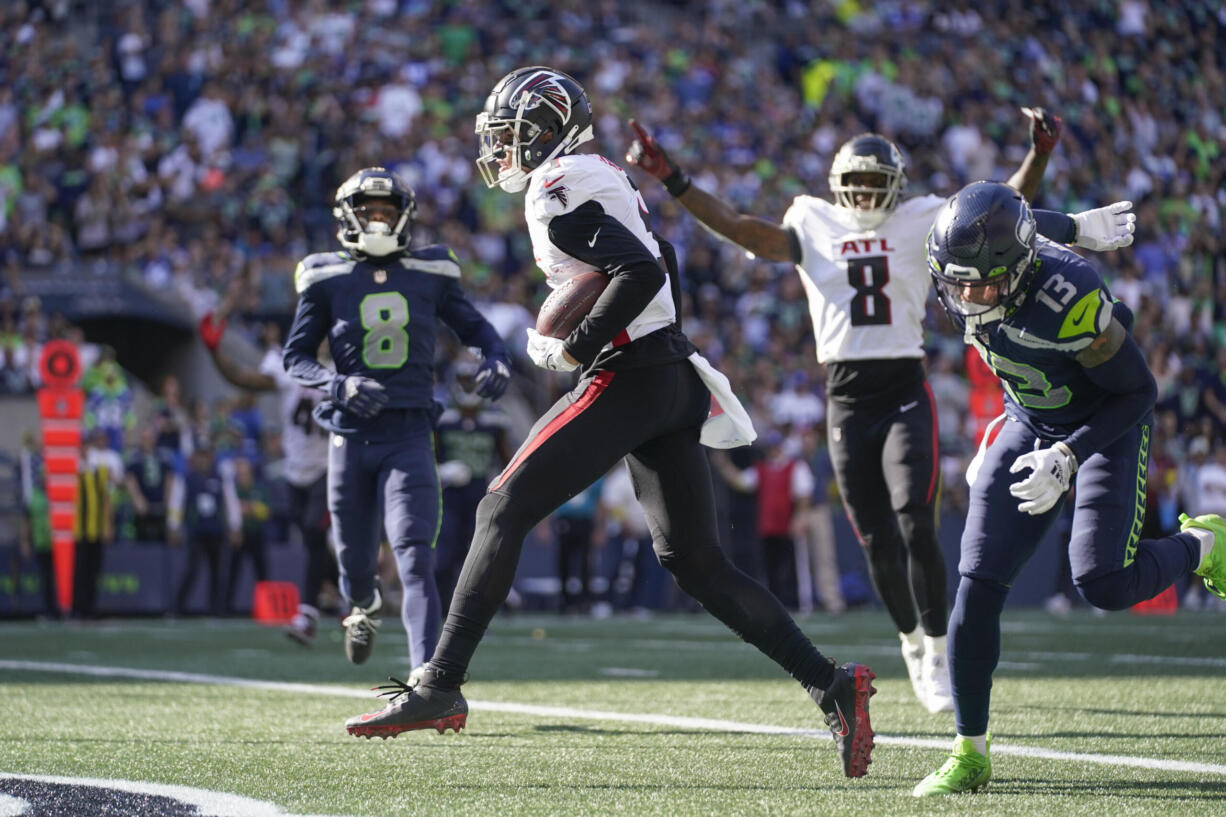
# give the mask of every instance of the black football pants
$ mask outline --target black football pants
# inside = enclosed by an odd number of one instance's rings
[[[816,650],[769,591],[731,565],[718,545],[713,489],[707,457],[698,437],[709,410],[711,395],[688,360],[620,371],[604,371],[585,377],[537,421],[521,447],[478,506],[475,535],[461,574],[432,664],[449,678],[462,678],[485,629],[509,593],[525,536],[542,519],[626,457],[635,488],[651,529],[655,553],[683,589],[744,640],[758,647],[808,688],[825,689],[832,677],[831,665]]]
[[[936,513],[939,493],[938,446],[936,411],[930,387],[925,379],[910,388],[894,392],[890,397],[852,406],[832,400],[827,413],[829,451],[838,487],[849,519],[866,555],[873,584],[900,633],[913,631],[919,622],[929,636],[945,636],[947,627],[947,582],[945,562],[937,537]]]

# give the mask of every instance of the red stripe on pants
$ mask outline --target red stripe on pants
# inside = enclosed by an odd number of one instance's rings
[[[597,374],[581,396],[549,422],[528,444],[523,447],[490,488],[490,492],[497,490],[517,469],[522,462],[564,426],[590,406],[612,381],[615,372],[607,371]]]

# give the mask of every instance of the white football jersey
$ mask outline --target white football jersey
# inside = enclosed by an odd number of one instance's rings
[[[284,367],[281,348],[269,348],[259,366],[260,372],[273,378],[276,383],[281,402],[281,425],[282,445],[285,458],[285,475],[288,482],[300,488],[310,485],[326,472],[328,457],[328,434],[313,421],[311,412],[324,396],[322,392],[301,386],[289,376]]]
[[[548,235],[549,222],[555,217],[571,212],[588,201],[596,201],[605,213],[618,221],[643,243],[654,257],[661,258],[659,245],[647,228],[647,208],[640,194],[622,168],[602,156],[591,154],[561,156],[533,172],[526,194],[525,211],[536,264],[544,272],[548,286],[553,290],[576,274],[597,269],[565,253],[553,244]],[[667,280],[650,303],[625,329],[631,341],[673,323],[676,318],[676,309]],[[592,246],[599,236],[594,235]]]
[[[931,283],[925,259],[925,244],[931,225],[946,199],[931,194],[904,200],[878,227],[867,231],[857,228],[845,209],[815,196],[798,196],[784,216],[783,225],[795,231],[803,254],[797,268],[808,297],[819,362],[877,359],[922,358],[923,320]]]

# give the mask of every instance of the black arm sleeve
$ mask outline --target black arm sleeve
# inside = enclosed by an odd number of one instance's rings
[[[791,259],[794,264],[799,265],[803,259],[803,249],[800,243],[799,237],[795,229],[788,227],[787,230]]]
[[[678,329],[683,329],[682,322],[682,307],[681,277],[675,249],[672,244],[653,231],[652,235],[661,249],[661,256],[668,274],[670,289],[677,312],[675,324]]]
[[[1104,363],[1084,370],[1090,380],[1113,395],[1087,422],[1064,440],[1080,463],[1092,454],[1101,450],[1138,422],[1154,407],[1157,395],[1157,387],[1143,354],[1130,334],[1115,355]]]
[[[598,203],[589,201],[569,213],[556,217],[550,222],[548,230],[551,242],[568,255],[604,271],[612,279],[591,311],[565,341],[564,349],[585,367],[595,359],[600,350],[644,310],[666,282],[666,274],[644,244],[619,221],[605,213]]]
[[[1033,213],[1038,233],[1055,242],[1066,245],[1073,244],[1076,239],[1076,223],[1069,215],[1055,211],[1034,209]]]

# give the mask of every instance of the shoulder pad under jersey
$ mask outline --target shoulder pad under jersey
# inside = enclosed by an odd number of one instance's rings
[[[454,252],[444,245],[432,245],[412,250],[401,257],[400,262],[404,267],[447,277],[459,278],[461,274],[461,269],[459,261]]]
[[[349,273],[355,267],[355,262],[348,254],[341,252],[328,252],[311,254],[302,259],[297,266],[294,275],[296,293],[301,294],[313,285],[321,281],[340,275]]]

